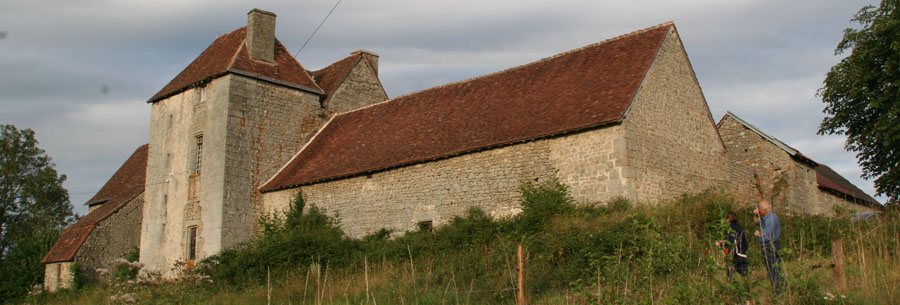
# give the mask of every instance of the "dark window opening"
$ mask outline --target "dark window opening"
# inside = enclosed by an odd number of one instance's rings
[[[196,258],[196,253],[197,231],[197,227],[195,226],[189,228],[188,237],[189,244],[188,247],[188,260],[195,260]]]
[[[418,227],[420,231],[428,232],[432,232],[433,230],[433,222],[432,220],[428,220],[426,221],[422,221],[417,224]]]

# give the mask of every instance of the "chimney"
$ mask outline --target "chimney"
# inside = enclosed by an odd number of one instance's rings
[[[271,12],[258,9],[255,8],[248,13],[248,19],[246,41],[250,57],[252,59],[270,62],[274,62],[275,44],[275,23],[276,15]]]
[[[375,76],[378,76],[378,65],[379,55],[371,51],[361,49],[350,53],[352,54],[350,55],[355,55],[359,53],[361,53],[364,58],[369,62],[372,67],[374,72],[375,72]]]

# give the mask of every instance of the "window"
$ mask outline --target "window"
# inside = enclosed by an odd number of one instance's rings
[[[204,136],[200,135],[196,137],[196,159],[195,174],[198,175],[201,173],[202,150],[203,141],[203,137]]]
[[[188,228],[188,247],[187,260],[195,260],[196,258],[197,231],[197,226],[193,226]]]
[[[417,227],[418,225],[419,230],[425,232],[432,232],[433,228],[433,221],[431,220],[428,220],[424,221],[418,222]]]

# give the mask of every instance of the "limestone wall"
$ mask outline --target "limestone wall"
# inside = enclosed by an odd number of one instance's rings
[[[672,29],[667,37],[623,123],[626,136],[618,142],[627,147],[625,158],[621,159],[623,170],[620,174],[635,188],[627,197],[642,203],[652,203],[676,198],[685,192],[698,192],[715,186],[726,179],[724,147],[719,137],[701,90],[676,32]]]
[[[379,102],[384,101],[388,98],[372,68],[367,60],[361,60],[351,71],[347,77],[327,100],[327,107],[330,113],[340,113],[356,109]]]
[[[67,289],[72,287],[74,278],[74,275],[71,271],[71,269],[73,262],[61,262],[57,263],[53,263],[45,264],[44,289],[50,292],[54,292],[60,289]]]
[[[726,116],[719,124],[719,132],[727,148],[726,159],[729,164],[729,172],[731,185],[737,186],[733,189],[739,200],[752,204],[763,199],[772,199],[773,189],[779,177],[790,177],[794,162],[786,152],[768,141],[733,118]],[[790,189],[786,189],[781,195],[776,197],[773,204],[777,208],[784,207],[789,197]]]
[[[351,236],[360,237],[384,227],[401,232],[415,229],[418,222],[432,221],[435,226],[447,223],[454,216],[463,214],[471,207],[478,207],[495,217],[510,216],[520,212],[518,187],[521,181],[543,181],[559,173],[563,182],[570,185],[577,200],[584,203],[607,200],[612,194],[625,194],[628,182],[620,176],[611,176],[609,172],[622,172],[614,156],[625,154],[614,142],[622,137],[622,130],[618,125],[569,135],[527,142],[384,171],[371,174],[319,183],[298,188],[283,190],[264,194],[266,211],[283,211],[297,192],[302,188],[308,206],[312,205],[325,209],[328,214],[338,215],[342,228]]]
[[[97,269],[102,268],[110,271],[115,270],[113,260],[124,257],[130,252],[138,248],[140,240],[140,230],[141,226],[143,195],[138,195],[115,213],[98,223],[76,254],[75,261],[79,263],[79,268],[87,281],[94,281],[98,279]]]
[[[255,190],[261,185],[288,161],[324,123],[328,117],[326,111],[319,105],[319,96],[306,92],[239,75],[230,75],[229,92],[227,96],[227,115],[223,120],[227,124],[221,129],[226,132],[224,163],[224,191],[221,210],[207,213],[211,218],[218,217],[221,240],[221,249],[246,241],[252,236],[258,213],[259,197],[255,195]],[[205,229],[209,230],[209,224],[204,220]]]
[[[871,212],[875,211],[874,209],[860,204],[854,203],[851,198],[840,196],[832,192],[821,189],[817,191],[816,197],[817,203],[822,206],[823,210],[827,211],[826,215],[833,216],[836,210],[841,209],[852,212]]]
[[[719,123],[719,131],[727,148],[726,156],[729,164],[729,180],[736,186],[733,190],[738,199],[748,204],[753,204],[762,199],[772,200],[775,207],[789,213],[802,213],[818,215],[834,215],[834,206],[840,206],[846,209],[861,211],[869,209],[817,188],[816,169],[811,165],[793,158],[785,151],[731,117],[727,116]],[[775,186],[783,176],[784,186]],[[772,195],[779,189],[783,189],[776,195]]]
[[[176,262],[186,260],[189,227],[198,227],[197,257],[202,258],[247,240],[252,236],[261,201],[255,190],[291,158],[325,122],[333,111],[321,107],[318,95],[240,75],[228,74],[197,88],[190,89],[152,104],[151,129],[141,243],[141,261],[150,270],[167,273]],[[372,103],[385,99],[383,91],[371,71],[360,69],[341,88],[334,104],[343,107],[356,107],[350,100]],[[197,173],[197,138],[203,136],[201,170]]]
[[[198,251],[201,257],[218,252],[221,241],[221,230],[216,230],[221,224],[221,203],[224,186],[225,123],[230,77],[226,76],[214,80],[204,86],[188,90],[152,104],[151,111],[150,141],[144,199],[140,246],[140,261],[151,271],[168,272],[176,261],[183,260],[186,254],[186,227],[192,225],[198,225]],[[197,136],[203,136],[201,172],[196,174],[197,160]],[[207,209],[209,213],[196,217],[201,209]],[[208,230],[202,223],[211,224]],[[195,211],[192,215],[188,210]]]

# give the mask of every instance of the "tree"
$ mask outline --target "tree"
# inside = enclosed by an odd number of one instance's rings
[[[0,278],[8,279],[17,278],[17,281],[5,281],[0,287],[0,297],[5,298],[24,294],[30,285],[39,283],[44,271],[40,261],[47,252],[61,229],[75,220],[67,192],[62,185],[66,177],[57,173],[49,158],[42,149],[38,148],[33,131],[29,129],[19,130],[14,125],[0,125]],[[15,282],[25,286],[20,287]]]
[[[826,115],[818,130],[819,134],[847,135],[846,149],[855,152],[863,171],[863,177],[867,179],[875,178],[876,194],[887,196],[893,202],[900,200],[900,15],[897,11],[900,0],[883,0],[879,7],[865,6],[850,20],[860,24],[862,29],[845,28],[842,41],[836,46],[835,55],[850,51],[849,55],[832,67],[818,93],[826,105],[824,111]]]

